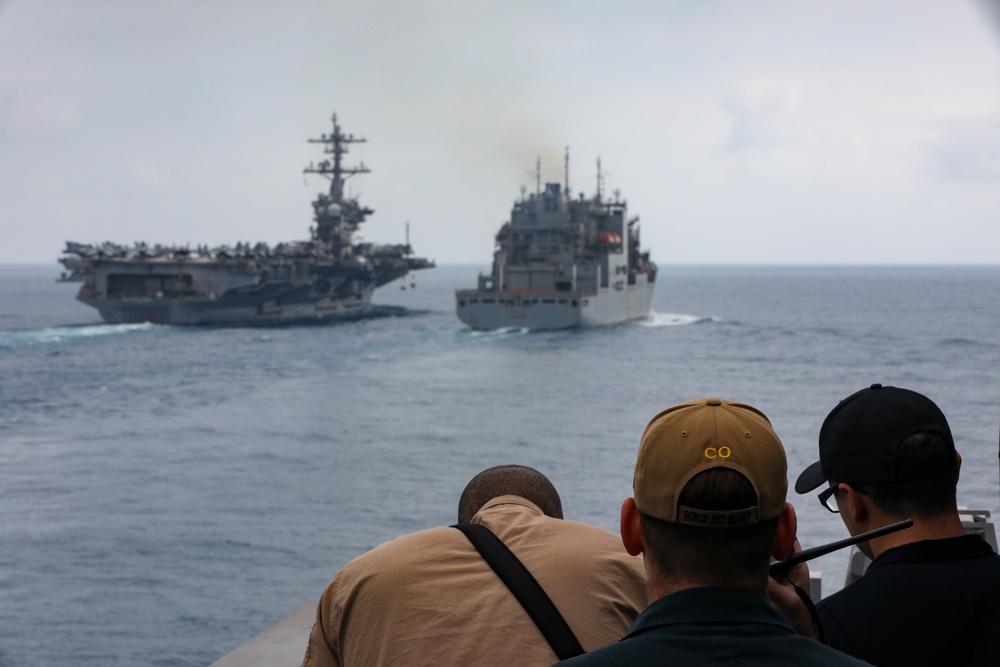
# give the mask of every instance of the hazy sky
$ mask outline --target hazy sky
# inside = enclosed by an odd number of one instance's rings
[[[618,189],[642,222],[643,245],[662,263],[997,263],[1000,256],[1000,25],[984,1],[744,1],[346,0],[309,2],[178,0],[0,0],[0,262],[55,262],[66,240],[209,244],[305,239],[312,218],[311,199],[328,183],[301,170],[322,154],[305,140],[329,131],[334,110],[346,130],[369,139],[348,156],[373,170],[348,184],[375,212],[361,231],[366,241],[403,242],[407,221],[417,253],[445,263],[489,263],[495,235],[522,186],[533,187],[535,158],[542,159],[543,179],[563,181],[563,150],[570,149],[570,188],[593,194],[600,155],[608,193]]]

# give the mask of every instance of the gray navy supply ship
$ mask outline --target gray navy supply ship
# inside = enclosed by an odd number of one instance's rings
[[[489,275],[480,274],[477,288],[456,290],[457,315],[462,322],[476,330],[519,328],[534,330],[550,330],[608,325],[648,317],[656,277],[657,267],[640,248],[638,217],[628,218],[626,202],[615,193],[614,199],[605,199],[602,193],[602,175],[598,158],[597,192],[592,198],[571,198],[568,184],[547,183],[541,191],[539,170],[536,165],[536,192],[525,198],[524,190],[512,210],[510,221],[504,224],[497,235],[492,270]]]
[[[311,240],[282,243],[271,249],[264,243],[194,249],[138,243],[130,247],[107,243],[96,245],[68,242],[60,262],[67,268],[59,280],[83,283],[76,298],[97,309],[107,323],[152,323],[181,325],[278,323],[356,317],[369,313],[374,290],[414,271],[434,267],[433,261],[412,256],[407,232],[407,244],[384,245],[354,242],[353,234],[372,211],[344,193],[345,180],[353,175],[371,171],[362,164],[351,168],[341,165],[350,144],[367,141],[344,133],[333,115],[333,131],[309,142],[325,144],[324,153],[332,157],[306,167],[304,173],[318,174],[330,180],[329,193],[320,193],[313,203],[315,225],[310,228]]]

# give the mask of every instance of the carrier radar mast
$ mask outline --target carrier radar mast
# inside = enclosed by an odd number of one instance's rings
[[[313,240],[319,242],[327,251],[335,256],[347,256],[351,254],[352,235],[363,221],[373,210],[360,205],[356,198],[344,198],[344,181],[352,175],[371,172],[362,162],[356,167],[343,167],[343,156],[348,153],[349,144],[366,142],[365,138],[344,133],[337,121],[337,117],[334,113],[332,117],[333,130],[332,134],[323,134],[319,139],[311,138],[307,142],[325,144],[324,153],[333,156],[332,160],[326,159],[316,164],[310,163],[303,173],[319,174],[331,181],[329,194],[320,193],[313,203],[316,225],[313,229]]]
[[[366,138],[343,133],[337,121],[337,117],[334,113],[332,117],[333,130],[332,134],[323,134],[319,139],[309,138],[308,143],[322,143],[326,145],[324,152],[333,156],[333,161],[325,160],[316,165],[310,164],[302,173],[313,173],[322,175],[331,181],[330,194],[331,201],[339,203],[343,201],[343,182],[352,175],[371,172],[362,162],[356,167],[342,167],[342,157],[349,152],[348,145],[352,143],[366,143]]]

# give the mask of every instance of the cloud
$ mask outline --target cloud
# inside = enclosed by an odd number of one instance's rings
[[[1000,119],[985,119],[978,121],[966,121],[949,123],[942,131],[936,142],[928,149],[929,156],[939,173],[950,181],[988,184],[992,184],[1000,189]]]
[[[726,144],[727,150],[736,151],[754,148],[763,148],[792,143],[795,139],[791,130],[792,115],[781,95],[772,92],[756,102],[729,96],[720,102],[720,106],[732,118],[732,125]]]

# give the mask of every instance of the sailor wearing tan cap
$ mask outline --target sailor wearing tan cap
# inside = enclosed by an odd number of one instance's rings
[[[770,557],[785,558],[792,550],[796,532],[795,510],[786,502],[787,466],[784,448],[765,415],[752,407],[717,398],[703,398],[669,408],[652,419],[641,438],[633,482],[634,496],[623,501],[620,530],[625,549],[634,556],[643,554],[650,604],[637,618],[620,642],[560,663],[581,667],[596,665],[862,665],[867,664],[799,635],[766,598]]]

